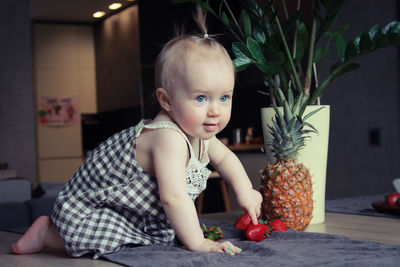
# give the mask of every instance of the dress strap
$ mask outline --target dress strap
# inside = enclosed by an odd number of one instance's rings
[[[172,122],[168,121],[160,121],[152,123],[150,121],[152,120],[142,120],[136,127],[136,137],[138,137],[144,128],[149,129],[172,129],[180,133],[184,138],[187,143],[189,149],[190,157],[188,158],[191,158],[194,153],[194,152],[190,143],[185,133],[180,129],[178,125]]]

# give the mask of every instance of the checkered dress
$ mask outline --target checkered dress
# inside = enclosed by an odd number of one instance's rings
[[[170,122],[161,122],[150,124],[146,121],[141,121],[138,125],[119,132],[100,144],[84,162],[59,194],[56,201],[52,218],[65,242],[66,248],[69,254],[76,257],[93,252],[96,259],[103,254],[117,251],[132,245],[171,244],[175,236],[174,232],[167,218],[161,203],[156,178],[144,171],[138,164],[136,160],[136,140],[143,128],[155,129],[168,128],[179,131],[188,143],[190,158],[186,170],[188,193],[193,200],[205,189],[206,181],[210,173],[206,166],[209,161],[207,154],[208,141],[205,141],[202,163],[194,156],[193,151],[186,136],[177,125]]]

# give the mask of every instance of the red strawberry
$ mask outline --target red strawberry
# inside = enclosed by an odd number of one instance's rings
[[[268,225],[264,224],[264,222],[260,222],[256,225],[252,224],[248,225],[245,231],[245,234],[248,240],[258,242],[268,237],[270,233],[270,229]]]
[[[246,229],[249,224],[250,226],[251,220],[251,219],[249,215],[247,214],[249,213],[245,213],[239,218],[238,218],[234,225],[235,228],[244,229]]]
[[[222,240],[223,236],[223,233],[220,227],[216,226],[212,226],[207,228],[208,227],[204,224],[203,223],[204,232],[204,236],[209,239],[214,241],[218,241]]]
[[[386,200],[386,204],[390,205],[388,206],[392,206],[396,207],[397,206],[397,202],[399,198],[400,200],[400,193],[392,193],[388,196],[387,196]]]
[[[260,224],[257,225],[251,224],[246,228],[245,233],[245,234],[248,240],[258,242],[264,239],[264,227]]]
[[[287,231],[287,227],[285,223],[281,220],[280,219],[277,219],[269,221],[269,225],[272,227],[272,231]]]

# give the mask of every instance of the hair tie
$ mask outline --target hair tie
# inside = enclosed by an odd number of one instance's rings
[[[203,38],[207,39],[209,37],[207,33],[205,33],[203,37]]]

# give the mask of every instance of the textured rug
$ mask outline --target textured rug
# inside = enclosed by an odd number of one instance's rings
[[[235,229],[231,223],[217,223],[224,231],[225,240],[229,240],[242,249],[241,253],[231,256],[225,253],[204,253],[190,252],[180,246],[147,246],[131,248],[103,256],[106,260],[127,266],[230,266],[243,266],[247,267],[254,266],[381,266],[398,266],[400,259],[400,245],[394,245],[365,241],[359,241],[338,235],[290,231],[284,232],[273,232],[270,237],[260,242],[254,242],[246,241],[242,230]],[[201,220],[209,226],[216,223],[212,221]]]

